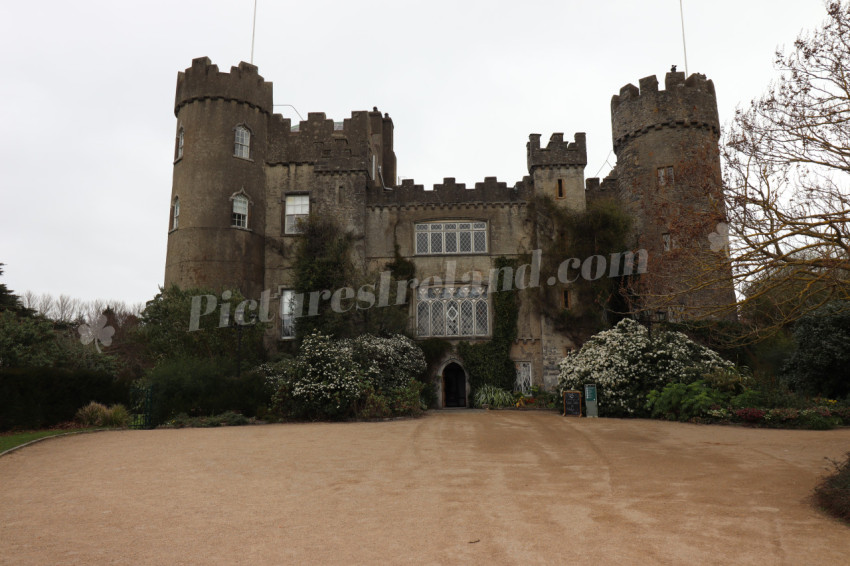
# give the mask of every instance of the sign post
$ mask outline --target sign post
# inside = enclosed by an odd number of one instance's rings
[[[586,413],[587,417],[595,418],[598,417],[597,390],[595,384],[585,384],[584,388],[585,390],[585,397]]]
[[[570,416],[581,417],[581,392],[576,390],[568,390],[563,392],[563,416]]]

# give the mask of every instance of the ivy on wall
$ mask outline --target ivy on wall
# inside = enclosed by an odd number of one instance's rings
[[[597,254],[609,259],[611,253],[620,253],[627,250],[627,238],[632,225],[631,217],[613,200],[605,199],[589,202],[585,212],[574,212],[557,205],[548,197],[538,197],[530,205],[529,214],[536,224],[537,244],[542,253],[541,273],[556,273],[561,262],[573,257],[583,261]],[[615,323],[628,312],[628,294],[632,282],[623,278],[604,277],[595,281],[589,281],[579,278],[568,286],[541,286],[529,295],[537,310],[552,321],[557,329],[574,335],[579,340]],[[560,296],[568,288],[573,300],[570,308],[566,308]]]
[[[458,353],[462,359],[473,391],[486,384],[490,384],[508,390],[513,388],[516,376],[516,370],[513,362],[510,358],[510,349],[517,336],[517,321],[519,310],[517,291],[511,284],[511,291],[495,291],[504,287],[501,280],[489,282],[493,300],[493,311],[492,338],[486,342],[479,343],[459,342]],[[500,271],[502,278],[511,276],[519,264],[519,260],[500,257],[495,260],[495,268],[500,270],[509,266],[510,270]]]

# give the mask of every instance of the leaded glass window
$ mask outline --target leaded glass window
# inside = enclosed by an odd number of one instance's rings
[[[417,335],[422,336],[443,336],[450,337],[461,336],[468,337],[489,335],[489,307],[486,287],[469,285],[458,287],[419,287],[417,294]]]
[[[488,249],[487,240],[487,222],[432,222],[430,223],[420,223],[415,225],[415,250],[417,255],[440,254],[454,254],[487,253]]]

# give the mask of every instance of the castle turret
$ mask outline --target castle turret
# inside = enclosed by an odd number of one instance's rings
[[[670,71],[665,78],[665,90],[659,90],[655,75],[639,80],[640,88],[628,83],[611,101],[613,147],[617,158],[616,172],[618,197],[634,219],[633,236],[635,247],[646,249],[652,259],[645,282],[643,308],[663,308],[675,317],[693,311],[698,304],[702,313],[710,313],[714,307],[729,303],[734,297],[731,279],[720,255],[724,250],[712,250],[709,236],[725,218],[718,147],[719,125],[714,84],[702,74],[692,74],[686,81],[684,73]]]
[[[584,176],[584,168],[587,164],[586,137],[585,133],[575,133],[574,142],[565,141],[563,133],[553,133],[546,147],[541,149],[540,134],[530,134],[527,146],[527,161],[529,173],[532,178],[536,194],[549,197],[557,204],[576,211],[585,211]]]
[[[192,60],[192,67],[178,74],[175,107],[177,130],[165,279],[166,286],[173,284],[186,288],[238,289],[247,296],[257,297],[264,287],[264,240],[266,203],[264,166],[267,152],[267,128],[273,105],[272,84],[263,80],[255,66],[243,62],[224,74],[205,57]]]

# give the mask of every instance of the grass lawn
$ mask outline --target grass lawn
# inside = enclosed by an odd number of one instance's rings
[[[37,439],[73,432],[88,430],[94,430],[94,428],[82,428],[80,429],[56,429],[6,434],[0,435],[0,453],[15,447]]]

